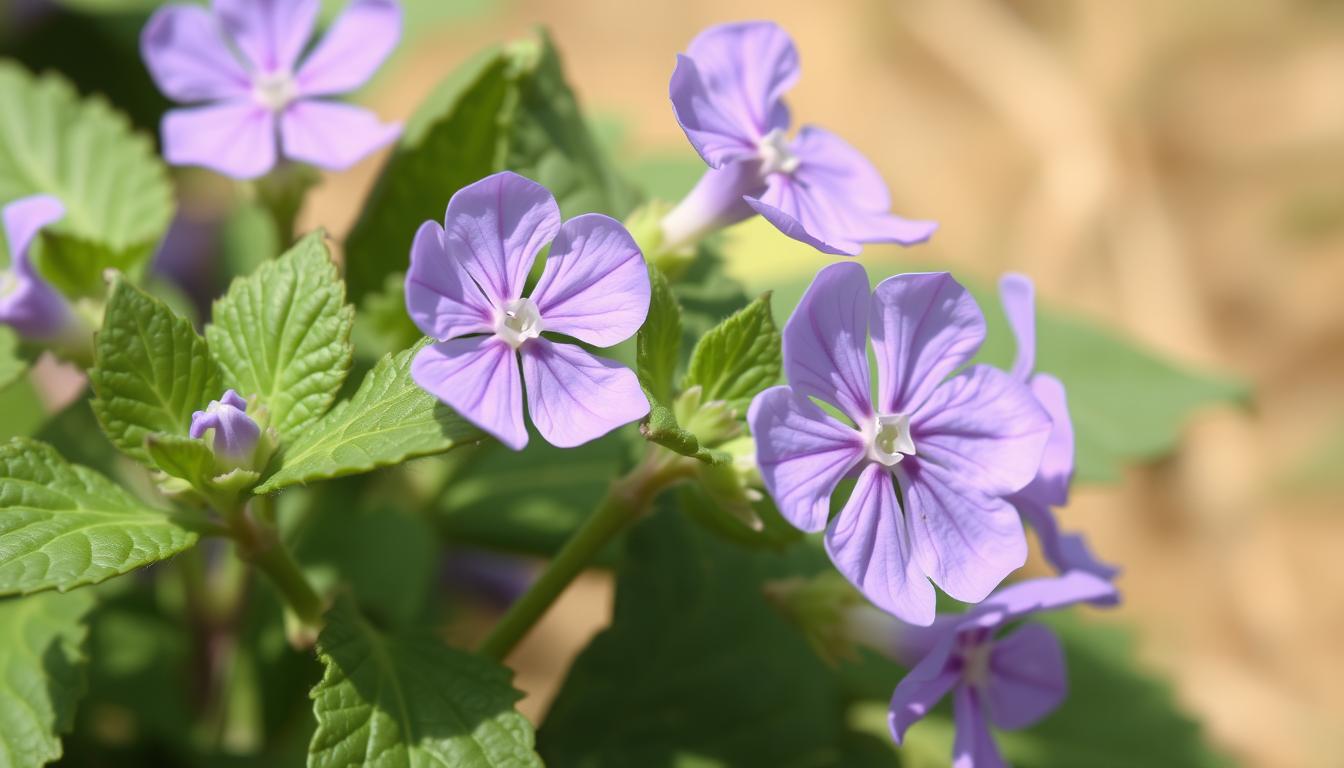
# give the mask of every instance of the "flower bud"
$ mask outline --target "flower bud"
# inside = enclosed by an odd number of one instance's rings
[[[211,401],[205,411],[196,411],[192,417],[189,434],[192,438],[203,439],[209,431],[213,431],[212,445],[217,456],[230,465],[236,467],[250,465],[254,456],[261,431],[257,423],[246,414],[247,402],[235,391],[229,388],[218,401]]]

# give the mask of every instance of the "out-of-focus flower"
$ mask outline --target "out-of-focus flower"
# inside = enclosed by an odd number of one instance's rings
[[[532,421],[543,438],[560,448],[580,445],[647,414],[650,407],[632,370],[594,355],[573,344],[557,343],[542,335],[546,332],[562,334],[599,347],[611,346],[635,335],[647,315],[651,289],[643,256],[628,232],[612,218],[591,212],[561,223],[559,207],[548,189],[512,172],[491,175],[458,191],[448,204],[444,227],[427,220],[415,235],[406,282],[406,310],[423,333],[437,340],[420,351],[412,363],[412,377],[420,386],[516,451],[529,441],[523,421],[523,380]],[[540,249],[552,243],[544,271],[530,297],[522,297],[525,281]]]
[[[865,242],[892,242],[908,245],[926,241],[938,226],[934,222],[908,220],[891,214],[889,193],[877,170],[854,148],[824,129],[805,125],[793,140],[787,137],[791,117],[782,97],[799,79],[799,57],[789,34],[772,22],[757,21],[718,25],[701,32],[678,58],[669,89],[676,118],[691,142],[710,168],[686,199],[663,219],[664,248],[672,251],[692,244],[708,233],[759,213],[786,235],[828,253],[857,255]]]
[[[1026,487],[1007,498],[1032,526],[1041,542],[1044,555],[1058,571],[1085,570],[1110,580],[1119,570],[1096,559],[1089,550],[1082,535],[1061,533],[1052,508],[1067,505],[1074,466],[1074,436],[1064,385],[1055,377],[1046,373],[1034,373],[1036,348],[1034,286],[1028,277],[1011,273],[1000,280],[1000,296],[1017,344],[1017,355],[1010,374],[1029,388],[1049,415],[1053,425],[1037,475]]]
[[[811,532],[826,528],[826,548],[837,568],[876,605],[910,623],[927,625],[934,619],[935,595],[928,578],[957,600],[977,603],[1026,560],[1026,540],[1018,513],[1001,498],[1024,487],[1036,474],[1050,429],[1050,419],[1026,387],[1000,370],[978,364],[949,379],[979,348],[985,333],[984,318],[971,295],[946,273],[906,274],[886,279],[871,293],[865,269],[852,262],[822,268],[783,330],[784,366],[789,385],[770,388],[755,397],[747,417],[756,441],[760,475],[783,516],[800,529]],[[827,527],[831,497],[841,479],[856,472],[859,477],[847,504]],[[878,366],[877,408],[873,404],[865,341],[870,332]],[[848,425],[822,410],[812,397],[834,407],[852,422]]]
[[[1003,588],[965,614],[942,617],[930,628],[901,627],[892,622],[890,644],[877,643],[877,649],[888,653],[912,668],[896,688],[891,701],[889,723],[894,740],[900,745],[908,728],[927,714],[948,692],[952,692],[956,734],[953,749],[953,765],[957,768],[995,768],[1005,765],[988,726],[1009,730],[1026,728],[1056,709],[1068,694],[1064,654],[1057,638],[1045,625],[1027,623],[999,638],[1001,628],[1026,616],[1084,602],[1105,605],[1115,604],[1119,599],[1113,584],[1091,573],[1075,571],[1057,577],[1024,581]]]
[[[39,231],[65,216],[65,207],[57,198],[45,195],[35,195],[17,200],[4,207],[2,217],[11,262],[8,269],[0,271],[0,324],[10,325],[24,338],[34,341],[50,341],[62,337],[77,323],[68,301],[39,275],[30,260],[30,248]]]
[[[212,444],[216,455],[229,464],[245,466],[253,456],[262,431],[257,424],[246,412],[247,403],[234,389],[228,389],[218,401],[211,401],[205,410],[193,412],[189,432],[191,438],[203,439],[209,431],[213,430]]]
[[[399,42],[401,9],[394,0],[353,0],[310,53],[299,62],[315,26],[320,0],[214,0],[211,9],[179,3],[162,7],[153,15],[141,34],[142,57],[161,92],[177,102],[202,105],[168,111],[162,122],[164,156],[171,164],[200,165],[239,179],[257,178],[271,170],[280,156],[332,170],[344,169],[397,137],[401,126],[383,124],[369,110],[321,98],[352,91],[366,82]]]

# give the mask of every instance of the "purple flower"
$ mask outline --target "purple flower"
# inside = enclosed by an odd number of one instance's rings
[[[141,39],[142,58],[161,91],[176,102],[204,105],[168,111],[162,123],[163,154],[171,164],[204,166],[239,179],[255,178],[273,169],[279,155],[335,171],[346,168],[398,136],[400,125],[384,125],[368,110],[319,98],[349,92],[364,84],[395,47],[400,35],[401,11],[394,0],[353,0],[311,52],[299,62],[315,26],[320,0],[213,0],[212,9],[178,3],[160,8],[144,28]]]
[[[19,199],[3,208],[3,225],[11,259],[9,269],[0,271],[0,324],[10,325],[24,338],[36,341],[47,341],[61,336],[72,327],[73,315],[69,302],[39,275],[31,263],[29,252],[33,241],[40,230],[65,216],[65,207],[56,197],[38,195]]]
[[[211,401],[205,410],[193,412],[189,433],[192,438],[203,439],[209,430],[213,430],[213,447],[216,454],[232,463],[243,464],[252,458],[260,435],[260,429],[256,422],[246,414],[247,403],[234,389],[228,389],[219,401]]]
[[[1074,436],[1063,383],[1048,373],[1033,373],[1035,362],[1035,321],[1034,284],[1023,275],[1009,274],[1000,280],[1000,293],[1003,305],[1018,346],[1017,355],[1011,371],[1013,378],[1029,387],[1049,415],[1053,425],[1037,475],[1028,485],[1007,498],[1035,530],[1047,559],[1060,573],[1079,568],[1110,580],[1119,570],[1095,559],[1081,535],[1062,533],[1051,508],[1067,505],[1074,466]]]
[[[591,212],[561,223],[559,207],[548,189],[512,172],[497,173],[459,190],[448,203],[444,227],[427,220],[415,235],[406,282],[407,311],[421,331],[437,340],[417,353],[410,372],[417,384],[516,451],[529,441],[523,422],[523,380],[532,421],[544,439],[560,448],[580,445],[647,414],[650,408],[634,373],[624,366],[591,354],[573,344],[556,343],[542,333],[562,334],[598,347],[609,347],[634,335],[645,320],[651,291],[642,253],[624,227],[609,217]],[[538,252],[549,242],[552,246],[542,274],[530,298],[521,295]]]
[[[825,546],[837,568],[876,605],[910,623],[928,625],[934,618],[935,594],[926,577],[959,601],[978,602],[1027,558],[1021,518],[1001,497],[1021,489],[1035,476],[1050,429],[1049,418],[1027,388],[999,370],[978,364],[948,379],[974,355],[985,335],[984,317],[970,294],[946,273],[906,274],[886,279],[871,293],[864,268],[856,263],[840,263],[821,269],[782,332],[784,365],[789,385],[770,388],[756,396],[748,413],[762,479],[782,514],[795,526],[810,533],[826,528]],[[857,473],[857,483],[845,506],[827,527],[830,498],[842,478]],[[878,366],[877,399],[874,408],[865,339],[870,331]],[[843,423],[814,404],[813,397],[838,410],[850,423]]]
[[[849,144],[819,128],[805,125],[794,140],[786,137],[791,118],[782,97],[799,79],[799,58],[790,36],[775,23],[760,21],[718,25],[701,32],[678,59],[669,88],[675,115],[691,143],[710,167],[690,195],[663,220],[666,247],[671,251],[693,243],[709,232],[759,213],[786,235],[830,254],[857,255],[865,242],[893,242],[909,246],[927,240],[938,226],[932,222],[907,220],[889,213],[890,195],[877,170]]]
[[[888,721],[895,741],[900,745],[908,728],[927,714],[947,693],[952,692],[956,734],[953,749],[953,765],[957,768],[991,768],[1005,765],[988,726],[1011,730],[1030,726],[1057,708],[1068,694],[1064,656],[1056,636],[1043,625],[1027,623],[1001,638],[995,635],[1006,625],[1031,614],[1085,602],[1109,605],[1119,601],[1113,584],[1092,574],[1076,571],[1061,576],[1020,582],[1003,588],[964,615],[943,617],[929,629],[900,628],[895,635],[924,634],[917,641],[907,635],[896,643],[908,651],[922,647],[928,649],[897,686],[892,698]],[[909,664],[913,659],[898,659]]]

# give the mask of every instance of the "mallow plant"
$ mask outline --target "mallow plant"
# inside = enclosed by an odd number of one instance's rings
[[[1080,522],[1061,523],[1074,479],[1096,481],[1173,449],[1180,420],[1201,403],[1243,396],[1238,384],[1168,365],[1104,330],[1036,306],[1029,276],[1002,277],[1002,300],[915,250],[908,270],[861,252],[872,243],[922,244],[937,225],[895,215],[885,181],[858,149],[811,125],[791,137],[786,96],[801,70],[790,34],[767,20],[716,25],[669,52],[668,114],[685,131],[687,167],[709,166],[680,203],[649,199],[642,179],[615,166],[585,120],[546,34],[486,51],[465,65],[402,127],[334,97],[362,87],[399,44],[403,10],[394,0],[351,0],[318,35],[318,0],[164,4],[142,21],[135,88],[176,104],[136,120],[159,127],[157,146],[100,96],[84,96],[61,75],[0,62],[0,181],[6,264],[0,283],[0,764],[414,766],[1214,765],[1222,761],[1157,680],[1137,665],[1118,621],[1060,615],[1069,606],[1119,604],[1122,571],[1093,556]],[[554,698],[519,711],[514,652],[580,574],[606,570],[616,585],[609,625],[543,686]],[[730,274],[738,252],[718,232],[758,215],[781,233],[837,258],[803,285],[784,281],[753,299]],[[311,185],[361,160],[383,166],[348,236],[292,228]],[[227,201],[203,238],[167,234],[177,198],[184,228],[200,190]],[[195,303],[154,264],[190,262],[208,287]],[[1029,564],[1028,527],[1043,561]]]

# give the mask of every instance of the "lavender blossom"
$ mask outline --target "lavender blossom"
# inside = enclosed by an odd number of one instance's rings
[[[35,341],[51,341],[63,336],[75,326],[73,313],[68,301],[39,275],[29,259],[31,246],[39,231],[65,216],[65,207],[56,197],[37,195],[16,200],[3,208],[2,218],[11,261],[8,270],[0,270],[0,324],[10,325],[24,338]]]
[[[218,401],[211,401],[205,410],[193,412],[189,432],[191,438],[203,439],[209,430],[213,430],[213,447],[216,454],[227,462],[242,466],[252,458],[260,435],[260,429],[256,422],[246,414],[247,403],[234,389],[228,389]]]
[[[693,244],[706,234],[759,213],[788,236],[831,254],[858,255],[864,243],[889,242],[912,245],[929,239],[937,223],[904,219],[889,213],[890,195],[877,170],[855,149],[824,129],[805,125],[794,140],[787,137],[791,114],[781,98],[799,78],[799,59],[792,40],[784,30],[772,22],[757,21],[718,25],[701,32],[678,59],[670,84],[670,96],[676,117],[691,143],[710,167],[690,195],[663,219],[664,244],[669,252]]]
[[[161,91],[176,102],[202,105],[168,111],[161,127],[165,159],[177,165],[200,165],[239,179],[255,178],[271,171],[280,155],[330,170],[342,170],[396,138],[401,126],[382,124],[369,110],[320,98],[352,91],[366,82],[399,42],[401,9],[394,0],[353,0],[308,55],[300,59],[315,27],[320,0],[214,0],[210,10],[195,5],[175,4],[162,7],[152,16],[141,35],[142,57]]]
[[[1018,347],[1011,375],[1029,388],[1049,415],[1053,425],[1037,475],[1026,487],[1008,497],[1009,501],[1032,526],[1040,541],[1045,556],[1060,573],[1079,568],[1110,580],[1118,573],[1117,569],[1096,559],[1091,553],[1081,535],[1062,533],[1051,507],[1067,506],[1070,485],[1074,470],[1074,436],[1063,383],[1048,373],[1032,373],[1035,365],[1035,312],[1033,283],[1024,275],[1008,274],[1000,280],[1000,296]]]
[[[934,619],[935,595],[928,578],[957,600],[977,603],[1026,560],[1026,545],[1020,517],[1002,497],[1023,488],[1036,474],[1050,429],[1050,419],[1026,387],[998,369],[978,364],[948,379],[972,357],[984,339],[984,319],[972,296],[946,273],[906,274],[886,279],[871,293],[865,269],[856,263],[840,263],[821,269],[782,332],[784,365],[789,385],[767,389],[755,398],[748,413],[762,479],[785,519],[806,532],[826,530],[825,546],[836,567],[876,605],[910,623],[926,625]],[[830,498],[842,478],[856,474],[858,481],[844,507],[829,525]],[[878,365],[877,403],[874,408],[865,340],[870,331]],[[846,424],[821,409],[812,398],[830,405],[851,421]]]
[[[559,333],[598,347],[608,347],[633,336],[647,317],[650,294],[647,268],[639,248],[623,226],[606,216],[589,212],[561,223],[558,205],[547,188],[511,172],[497,173],[459,190],[448,203],[444,227],[427,220],[415,235],[406,282],[406,309],[420,330],[438,341],[419,351],[412,364],[412,379],[463,416],[517,451],[528,443],[522,404],[524,379],[531,419],[544,439],[559,447],[575,447],[647,414],[650,408],[634,373],[626,367],[591,354],[573,344],[557,343],[542,333]],[[522,297],[524,284],[538,253],[549,242],[552,246],[540,279],[530,297]]]

